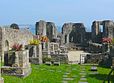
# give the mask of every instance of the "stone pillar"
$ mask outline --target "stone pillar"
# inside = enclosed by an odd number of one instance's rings
[[[43,42],[43,50],[46,50],[46,44],[47,43]]]
[[[19,51],[15,52],[16,59],[15,60],[15,64],[17,64],[19,68],[19,52],[17,52]]]
[[[37,47],[37,52],[39,60],[39,64],[42,64],[42,45],[40,43]]]
[[[69,33],[67,36],[67,43],[69,43]]]
[[[34,46],[33,51],[34,49],[33,53],[33,57],[35,57],[36,59],[37,55],[36,50],[37,46]]]
[[[48,42],[47,50],[48,52],[48,57],[52,57],[50,55],[50,43]]]

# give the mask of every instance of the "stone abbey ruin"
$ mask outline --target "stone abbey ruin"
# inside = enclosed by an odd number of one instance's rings
[[[114,22],[110,20],[96,21],[93,22],[91,28],[91,32],[87,32],[86,29],[85,25],[82,23],[64,23],[62,27],[62,32],[58,32],[57,29],[56,25],[52,22],[48,22],[41,20],[38,22],[36,22],[35,30],[35,34],[33,34],[27,29],[21,29],[16,25],[15,24],[11,26],[4,27],[0,27],[0,57],[2,61],[0,61],[0,62],[4,62],[0,70],[1,70],[0,73],[2,72],[2,73],[10,75],[14,75],[22,77],[24,77],[28,76],[31,72],[31,63],[36,64],[40,64],[44,63],[48,65],[52,65],[52,64],[56,65],[60,65],[62,63],[69,63],[68,58],[68,51],[77,50],[83,50],[83,51],[91,53],[86,56],[85,57],[85,62],[90,63],[96,63],[103,64],[107,65],[108,62],[110,66],[114,65],[114,63],[112,63],[113,59],[114,53],[113,54],[114,47],[109,47],[109,42],[104,44],[102,41],[103,38],[109,38],[113,39],[114,37]],[[0,83],[3,83],[3,78],[2,80],[0,75],[0,77]],[[37,39],[41,41],[39,41],[35,40]],[[103,62],[104,60],[105,62],[105,63]],[[29,41],[32,40],[31,42]]]

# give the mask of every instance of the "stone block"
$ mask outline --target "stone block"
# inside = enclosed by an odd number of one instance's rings
[[[97,71],[97,67],[96,66],[92,66],[91,69],[91,71]]]
[[[53,65],[55,65],[59,66],[60,64],[60,62],[53,62]]]
[[[4,79],[0,77],[0,83],[4,83]]]
[[[50,62],[45,62],[46,65],[52,65],[52,63]]]

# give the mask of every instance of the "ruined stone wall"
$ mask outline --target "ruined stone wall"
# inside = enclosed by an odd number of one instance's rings
[[[72,30],[73,23],[65,23],[62,28],[62,38],[61,42],[62,44],[69,43],[69,35]]]
[[[39,35],[37,34],[41,35],[46,36],[46,22],[42,20],[38,21],[40,22],[36,22],[36,35]]]
[[[83,23],[65,23],[62,28],[62,38],[61,42],[62,40],[62,44],[66,44],[73,43],[78,44],[76,43],[80,44],[84,42],[85,36],[85,28]]]
[[[51,42],[54,38],[57,38],[57,29],[54,23],[52,22],[47,22],[46,26],[47,32],[46,30],[47,36]]]
[[[103,37],[114,38],[114,22],[111,20],[105,20],[103,21],[94,21],[92,24],[92,41],[95,42],[100,43],[100,41]],[[101,29],[100,25],[101,26],[103,27],[103,32],[100,31]]]
[[[23,29],[17,30],[18,29],[4,28],[3,26],[2,30],[2,34],[1,32],[0,35],[2,35],[2,41],[1,39],[2,42],[0,42],[1,43],[2,43],[2,47],[2,48],[1,47],[0,49],[3,49],[2,50],[2,54],[4,57],[4,51],[6,51],[10,50],[13,45],[16,44],[21,44],[25,45],[29,44],[29,42],[32,38],[33,40],[33,34],[29,31],[27,29]]]

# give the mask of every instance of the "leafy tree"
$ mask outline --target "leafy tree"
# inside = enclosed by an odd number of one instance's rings
[[[10,28],[15,29],[19,29],[19,26],[15,23],[14,23],[10,25]]]

